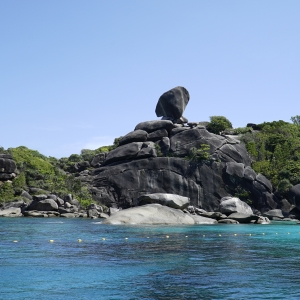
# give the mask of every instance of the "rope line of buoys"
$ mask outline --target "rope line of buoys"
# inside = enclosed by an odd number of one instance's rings
[[[290,232],[280,233],[277,232],[273,233],[267,233],[263,232],[261,233],[224,233],[212,233],[211,235],[203,234],[202,235],[203,238],[220,237],[228,237],[232,236],[237,237],[250,236],[248,237],[254,236],[258,237],[261,236],[265,236],[278,235],[276,236],[283,235],[292,235],[294,234]],[[152,237],[148,236],[144,237],[145,239],[149,239],[153,238],[158,239],[158,238],[163,239],[169,239],[172,237],[169,235],[166,235],[162,236],[156,236]],[[107,239],[106,237],[102,237],[101,240],[103,241],[110,240],[116,240],[120,238],[111,238]],[[82,243],[84,239],[78,238],[77,241],[78,243]],[[14,243],[22,242],[22,240],[20,241],[16,239],[11,241]],[[48,240],[49,243],[53,243],[56,241],[53,239]],[[124,240],[128,241],[130,237],[125,237]],[[184,238],[189,238],[189,236],[185,234]],[[175,235],[175,238],[178,238],[178,235]],[[202,237],[197,235],[196,239],[197,238]],[[300,232],[296,233],[300,235]],[[142,237],[136,237],[139,239]],[[88,243],[88,240],[84,240],[87,241]]]

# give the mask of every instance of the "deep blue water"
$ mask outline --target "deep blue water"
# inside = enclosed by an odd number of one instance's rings
[[[88,219],[70,219],[54,218],[48,219],[26,218],[0,218],[0,299],[165,299],[286,299],[300,299],[300,225],[225,225],[173,226],[115,226],[103,225]]]

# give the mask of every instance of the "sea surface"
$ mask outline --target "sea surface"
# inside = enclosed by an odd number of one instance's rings
[[[88,219],[36,218],[0,218],[0,299],[114,299],[118,300],[141,299],[261,299],[300,299],[300,225],[207,225],[185,226],[136,226],[104,225],[97,221]]]

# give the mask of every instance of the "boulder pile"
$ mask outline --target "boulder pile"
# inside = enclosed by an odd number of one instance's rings
[[[182,87],[177,87],[161,95],[155,109],[157,116],[162,116],[162,120],[154,120],[138,123],[135,128],[121,139],[118,147],[107,154],[100,165],[94,170],[93,187],[94,199],[108,206],[127,208],[137,205],[137,200],[145,195],[157,193],[174,194],[189,198],[192,205],[209,211],[218,211],[221,199],[227,196],[232,197],[241,194],[247,195],[253,209],[262,212],[278,208],[278,200],[274,194],[271,182],[261,174],[256,174],[251,167],[251,160],[245,147],[240,141],[231,137],[214,134],[208,131],[202,122],[188,122],[182,115],[190,98],[187,90]],[[203,146],[207,149],[208,159],[195,160],[192,154]]]
[[[85,209],[81,208],[78,201],[69,195],[62,199],[56,195],[47,193],[33,196],[24,191],[21,196],[27,198],[29,202],[13,202],[1,208],[0,216],[17,216],[48,217],[53,216],[103,218],[107,224],[207,224],[223,223],[227,224],[248,223],[268,224],[271,220],[283,220],[293,211],[293,217],[297,215],[296,207],[300,208],[300,183],[290,189],[289,200],[280,198],[267,178],[261,174],[257,174],[251,167],[252,163],[244,144],[232,136],[211,133],[206,128],[207,122],[189,122],[183,115],[190,98],[189,92],[183,87],[176,87],[161,95],[158,100],[155,111],[157,117],[162,119],[141,122],[131,131],[120,139],[118,147],[107,153],[97,154],[91,161],[77,162],[74,167],[79,174],[79,179],[88,186],[96,203]],[[6,154],[0,154],[0,181],[11,180],[16,177],[16,165],[11,156]],[[105,213],[102,208],[102,204],[110,209]]]

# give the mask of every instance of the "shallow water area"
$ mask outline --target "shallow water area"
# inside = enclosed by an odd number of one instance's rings
[[[300,259],[300,226],[282,224],[260,225],[207,225],[185,226],[136,226],[104,225],[91,219],[74,219],[0,218],[0,299],[177,299],[300,299]]]

